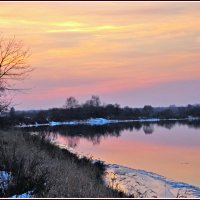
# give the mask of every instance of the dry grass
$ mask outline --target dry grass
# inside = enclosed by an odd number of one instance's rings
[[[93,165],[87,158],[80,159],[66,150],[57,147],[42,139],[37,136],[31,136],[30,134],[16,130],[10,131],[0,131],[0,170],[10,172],[12,176],[8,181],[6,188],[0,188],[0,197],[8,197],[17,194],[21,194],[28,191],[32,191],[32,197],[91,197],[125,197],[125,195],[110,188],[106,187],[102,179],[102,176],[104,172],[104,167],[99,163]]]

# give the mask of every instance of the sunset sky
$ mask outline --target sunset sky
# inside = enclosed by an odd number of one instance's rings
[[[82,102],[94,95],[99,95],[103,102],[110,103],[118,103],[124,106],[142,107],[150,104],[154,106],[167,106],[172,104],[181,105],[200,103],[200,2],[91,2],[0,2],[0,31],[2,35],[11,37],[15,35],[17,39],[22,40],[25,46],[30,48],[31,54],[29,62],[34,69],[29,78],[21,82],[16,83],[17,87],[32,89],[25,92],[16,94],[14,104],[17,109],[43,109],[62,106],[68,96],[74,96]]]

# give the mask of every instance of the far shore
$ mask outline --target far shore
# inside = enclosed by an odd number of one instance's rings
[[[48,123],[44,123],[42,124],[35,122],[35,124],[22,124],[15,126],[18,127],[31,127],[46,126],[50,126],[67,125],[102,125],[114,123],[119,123],[136,122],[151,122],[168,121],[184,121],[182,120],[191,121],[200,120],[200,118],[196,117],[185,118],[179,119],[174,118],[168,119],[150,118],[145,119],[141,119],[123,120],[113,120],[102,118],[93,118],[86,120],[72,121],[58,122],[53,121]]]

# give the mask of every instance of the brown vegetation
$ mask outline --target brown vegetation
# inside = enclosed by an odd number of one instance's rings
[[[0,171],[6,171],[11,173],[11,177],[8,181],[6,189],[0,188],[0,197],[8,197],[16,194],[20,194],[31,191],[32,197],[124,197],[124,194],[116,191],[110,188],[106,187],[102,179],[102,176],[104,172],[104,168],[101,163],[93,164],[87,158],[79,159],[75,155],[64,149],[60,149],[45,140],[21,131],[14,130],[12,131],[0,131]]]

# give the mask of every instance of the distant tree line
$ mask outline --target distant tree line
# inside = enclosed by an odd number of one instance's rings
[[[65,103],[62,108],[54,108],[46,110],[32,111],[17,111],[13,108],[11,108],[9,113],[5,113],[5,116],[0,118],[3,123],[3,119],[10,122],[15,123],[23,123],[27,124],[31,123],[47,123],[51,121],[56,121],[63,122],[61,121],[79,120],[83,120],[91,118],[95,118],[118,119],[122,120],[129,119],[145,119],[152,118],[167,119],[171,119],[175,118],[178,119],[187,118],[200,117],[200,104],[195,105],[191,105],[178,107],[174,106],[164,107],[153,107],[150,105],[146,105],[142,108],[121,107],[119,104],[108,104],[102,103],[99,97],[93,95],[90,99],[85,101],[85,103],[80,104],[78,100],[74,97],[67,98]]]

